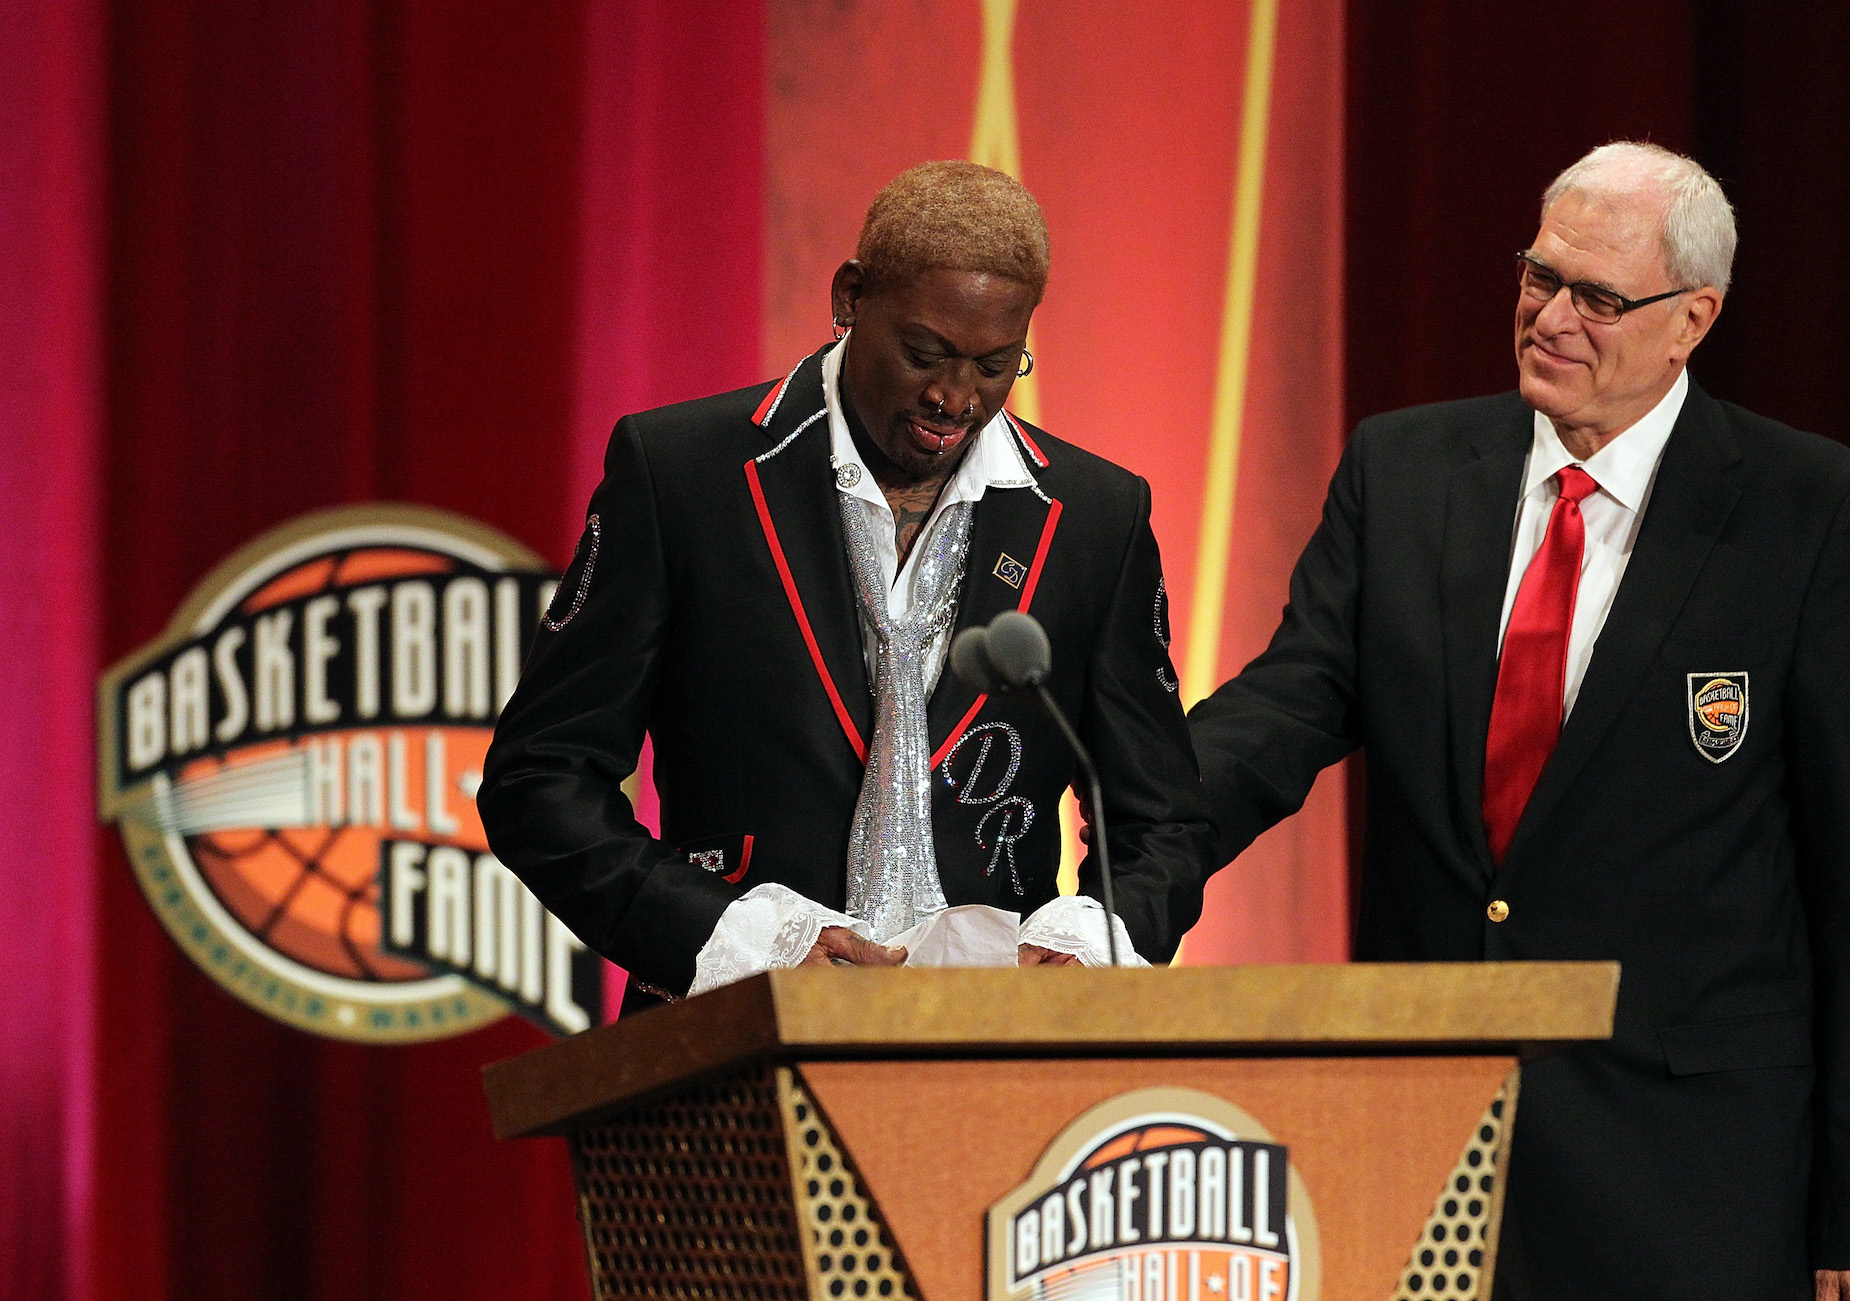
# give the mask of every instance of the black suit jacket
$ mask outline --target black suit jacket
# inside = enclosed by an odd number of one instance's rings
[[[846,850],[872,724],[871,695],[833,476],[818,353],[784,381],[630,416],[618,423],[589,513],[596,520],[568,570],[489,752],[478,802],[493,850],[588,945],[662,990],[686,989],[695,957],[727,905],[761,882],[779,882],[833,909],[844,907]],[[1163,961],[1196,918],[1212,837],[1166,647],[1160,563],[1143,479],[1027,425],[1015,433],[1039,486],[989,490],[975,508],[955,626],[981,625],[1006,608],[1027,608],[1045,624],[1055,650],[1051,687],[1101,767],[1119,911],[1140,954]],[[1056,895],[1060,798],[1075,774],[1071,754],[1049,719],[1022,699],[982,697],[945,669],[928,703],[935,851],[946,899],[1029,912]],[[645,730],[653,739],[662,836],[656,840],[637,822],[619,784],[634,770]]]
[[[1522,1244],[1539,1297],[1810,1297],[1807,1265],[1850,1267],[1850,1017],[1843,980],[1850,896],[1850,452],[1710,398],[1693,385],[1667,445],[1633,553],[1579,692],[1500,869],[1493,869],[1481,815],[1485,742],[1497,670],[1498,631],[1532,415],[1515,393],[1391,413],[1360,425],[1332,482],[1322,523],[1297,565],[1283,622],[1268,650],[1190,717],[1225,860],[1301,803],[1317,771],[1358,746],[1366,747],[1367,824],[1356,954],[1379,960],[1618,959],[1623,967],[1614,1039],[1524,1068],[1506,1221]],[[1689,675],[1747,674],[1747,729],[1735,751],[1714,763],[1692,743]],[[1810,1260],[1804,1239],[1807,1201],[1817,1220]],[[1492,899],[1508,903],[1507,921],[1489,920]]]

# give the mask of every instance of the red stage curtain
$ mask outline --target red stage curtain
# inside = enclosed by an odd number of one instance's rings
[[[304,0],[254,7],[211,0],[120,3],[102,15],[77,4],[10,7],[4,39],[6,246],[34,250],[7,299],[43,307],[5,320],[8,448],[5,488],[8,725],[7,956],[31,963],[31,978],[6,983],[7,1161],[0,1175],[0,1288],[9,1297],[582,1297],[584,1266],[562,1147],[491,1141],[478,1067],[542,1041],[519,1021],[434,1045],[371,1049],[325,1042],[270,1022],[218,990],[169,943],[133,884],[113,834],[93,831],[88,693],[100,666],[145,642],[211,565],[256,533],[310,508],[374,498],[432,503],[486,520],[563,563],[579,530],[589,443],[576,414],[599,401],[606,424],[626,402],[756,379],[757,125],[763,100],[759,27],[744,10],[731,45],[668,4],[528,6]],[[643,313],[654,386],[598,397],[586,342]],[[707,265],[736,278],[726,299],[661,308],[664,293],[705,283]],[[647,157],[618,204],[596,209],[593,190]],[[94,249],[83,245],[92,193],[110,196]],[[45,1190],[62,1189],[93,1224],[53,1215]],[[84,1134],[94,1132],[94,1173],[82,1168]],[[103,417],[92,440],[85,403]]]
[[[86,1229],[92,1214],[92,1025],[95,832],[90,713],[100,596],[96,586],[101,335],[98,255],[102,193],[102,8],[92,0],[49,0],[0,8],[0,365],[0,719],[0,1089],[0,1295],[25,1301],[85,1295],[88,1283]]]
[[[1735,276],[1724,314],[1691,367],[1710,392],[1787,423],[1850,443],[1850,404],[1843,389],[1844,357],[1850,353],[1850,317],[1839,307],[1850,293],[1850,65],[1850,6],[1839,4],[1744,6],[1724,0],[1701,0],[1698,9],[1694,117],[1696,150],[1723,182],[1738,209],[1741,237]]]
[[[700,6],[593,4],[588,15],[584,131],[578,205],[580,247],[571,472],[559,515],[575,538],[589,496],[601,478],[604,452],[615,419],[626,413],[744,386],[768,377],[759,367],[764,249],[764,0],[736,0],[716,12]],[[635,800],[639,818],[652,829],[659,826],[649,747],[645,743]],[[624,974],[608,967],[606,1014],[614,1018],[622,996]]]
[[[579,16],[572,7],[508,8],[307,3],[121,3],[113,10],[108,295],[110,350],[105,549],[106,657],[112,660],[149,639],[208,568],[250,537],[305,510],[357,499],[412,500],[459,509],[557,553],[556,497],[567,460],[579,94]],[[103,1195],[95,1239],[97,1297],[582,1296],[564,1156],[555,1146],[499,1146],[488,1138],[476,1069],[542,1040],[520,1022],[428,1046],[372,1049],[325,1042],[269,1021],[215,987],[160,931],[113,842],[102,865],[98,1158]]]
[[[1553,7],[1538,28],[1536,11],[1512,6],[1452,4],[1439,0],[1349,0],[1348,142],[1347,401],[1350,423],[1380,410],[1511,389],[1516,381],[1513,348],[1514,252],[1527,246],[1538,228],[1541,192],[1558,172],[1594,145],[1618,138],[1650,139],[1681,152],[1692,149],[1696,84],[1694,6],[1691,0],[1645,0],[1620,6],[1575,0]]]

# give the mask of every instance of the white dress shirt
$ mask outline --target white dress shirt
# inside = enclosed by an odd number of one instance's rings
[[[1562,443],[1549,418],[1534,412],[1533,444],[1527,457],[1499,635],[1499,651],[1523,577],[1542,543],[1559,491],[1555,476],[1564,466],[1579,465],[1599,487],[1580,503],[1586,539],[1569,641],[1562,718],[1571,713],[1596,643],[1630,559],[1662,455],[1689,388],[1686,370],[1652,410],[1584,462],[1577,462]]]
[[[849,430],[840,397],[840,373],[847,340],[828,351],[821,366],[831,443],[831,463],[835,470],[837,489],[865,514],[887,588],[889,615],[904,616],[916,598],[917,558],[925,549],[915,544],[903,567],[899,566],[894,512],[859,454]],[[963,459],[945,487],[918,537],[921,543],[948,507],[956,502],[979,502],[988,488],[1028,488],[1035,482],[1004,418],[999,412],[976,435]],[[925,689],[929,696],[940,675],[951,635],[949,627],[936,636],[926,650]],[[860,614],[865,659],[871,681],[877,655],[878,639],[871,623]]]

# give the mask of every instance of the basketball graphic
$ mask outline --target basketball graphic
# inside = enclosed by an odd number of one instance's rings
[[[1742,710],[1742,703],[1732,684],[1723,679],[1715,679],[1697,692],[1697,713],[1704,726],[1711,731],[1724,734],[1734,730]]]
[[[517,1012],[563,1034],[602,1019],[599,964],[491,854],[473,801],[496,715],[513,690],[527,643],[557,583],[536,557],[500,534],[443,512],[407,507],[356,507],[314,514],[257,539],[207,577],[157,642],[105,674],[99,693],[101,807],[120,826],[139,882],[169,934],[225,989],[278,1019],[334,1038],[397,1043],[453,1035]]]
[[[322,972],[360,979],[407,980],[427,974],[420,966],[382,952],[377,877],[379,834],[368,827],[367,826],[236,828],[199,831],[187,837],[188,850],[213,892],[247,931],[282,954]],[[235,782],[248,776],[267,756],[253,756],[243,764],[216,759],[197,762],[182,774],[180,789],[195,790],[204,782]]]

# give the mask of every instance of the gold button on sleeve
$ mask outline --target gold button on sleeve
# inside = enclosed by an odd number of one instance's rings
[[[1501,899],[1490,901],[1486,911],[1489,920],[1495,923],[1500,923],[1506,920],[1510,913],[1509,905]]]

